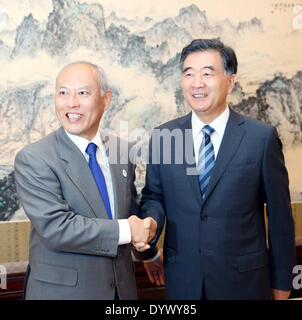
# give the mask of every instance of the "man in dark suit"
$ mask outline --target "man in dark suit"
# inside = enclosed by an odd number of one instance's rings
[[[153,245],[160,235],[166,220],[166,225],[163,250],[166,297],[172,299],[288,299],[292,285],[292,269],[296,262],[295,253],[294,225],[291,211],[287,172],[284,163],[281,143],[273,126],[240,115],[228,107],[226,101],[234,86],[237,70],[237,60],[234,51],[216,39],[208,40],[199,39],[194,41],[182,50],[180,62],[184,98],[193,110],[190,114],[166,123],[154,130],[150,144],[150,157],[146,175],[146,183],[142,193],[141,207],[142,217],[152,216],[157,222],[158,230]],[[163,284],[162,256],[156,256],[153,261],[145,263],[150,279],[158,284]],[[265,203],[267,212],[269,251],[267,248],[264,209]],[[137,244],[138,250],[144,251],[144,245]]]
[[[57,117],[62,127],[39,141],[26,147],[17,154],[15,161],[15,173],[18,194],[25,211],[31,222],[31,230],[29,260],[30,271],[27,276],[26,299],[137,299],[136,284],[130,246],[130,242],[149,242],[155,234],[156,224],[150,218],[142,220],[137,217],[138,210],[134,180],[134,165],[129,161],[128,144],[115,137],[105,135],[103,129],[100,135],[99,124],[104,111],[108,109],[111,99],[111,92],[108,88],[104,71],[99,67],[87,62],[77,62],[69,65],[60,72],[57,79],[55,101]]]

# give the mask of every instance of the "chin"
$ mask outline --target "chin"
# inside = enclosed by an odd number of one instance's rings
[[[204,107],[197,107],[193,109],[196,113],[202,113],[200,114],[207,112],[208,108]]]
[[[69,126],[64,127],[64,129],[69,133],[73,135],[80,135],[81,133],[81,131],[77,129],[68,127]]]

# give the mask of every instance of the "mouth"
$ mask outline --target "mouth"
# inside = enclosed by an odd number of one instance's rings
[[[66,116],[68,119],[73,120],[78,120],[82,118],[83,116],[81,114],[71,113],[67,113]]]
[[[209,95],[205,94],[193,94],[192,97],[197,99],[204,98],[205,98]]]

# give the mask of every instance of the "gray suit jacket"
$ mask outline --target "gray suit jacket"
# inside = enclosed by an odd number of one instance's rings
[[[56,131],[37,142],[26,147],[17,154],[15,161],[15,175],[18,194],[25,211],[31,222],[31,228],[29,262],[31,269],[27,286],[26,299],[114,299],[115,287],[121,299],[136,299],[137,295],[133,261],[129,244],[118,246],[119,229],[117,220],[109,220],[103,202],[88,164],[82,153],[68,137],[62,127]],[[116,219],[127,219],[130,213],[137,213],[136,194],[134,183],[134,167],[128,160],[128,164],[110,164],[115,194]],[[118,140],[117,146],[125,146],[125,143]]]

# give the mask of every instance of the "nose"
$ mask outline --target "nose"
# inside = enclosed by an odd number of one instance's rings
[[[68,107],[73,108],[78,108],[79,106],[79,100],[77,94],[78,93],[70,93],[69,96],[68,103]]]
[[[205,87],[205,83],[203,78],[201,74],[197,73],[194,77],[192,82],[192,86],[194,89],[197,88],[203,88]]]

